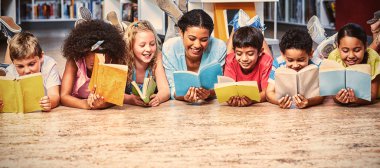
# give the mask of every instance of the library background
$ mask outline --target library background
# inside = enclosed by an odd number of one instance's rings
[[[149,20],[153,24],[161,38],[163,38],[168,28],[168,23],[172,20],[155,4],[155,0],[1,0],[0,7],[1,15],[11,16],[22,28],[36,34],[38,38],[58,38],[62,43],[65,37],[73,27],[78,17],[79,8],[83,6],[89,9],[92,13],[94,19],[104,19],[109,11],[115,11],[120,20],[132,22],[136,20]],[[354,22],[359,24],[366,29],[368,35],[371,36],[370,27],[364,22],[373,17],[373,12],[380,9],[380,1],[376,0],[368,0],[364,2],[360,2],[353,0],[229,0],[188,0],[187,6],[188,10],[199,8],[204,9],[215,20],[214,15],[217,6],[223,3],[232,4],[239,6],[246,7],[246,4],[254,6],[255,14],[259,15],[262,21],[267,27],[264,34],[271,46],[277,44],[283,33],[291,27],[305,27],[309,19],[314,15],[318,16],[325,29],[328,36],[334,34],[340,27],[349,22]],[[238,10],[234,9],[226,9],[226,20],[224,23],[228,22]],[[0,35],[1,42],[0,49],[0,55],[4,52],[3,48],[6,44],[6,40],[3,35]],[[273,52],[278,54],[278,48],[274,47]],[[231,25],[227,30],[231,31]],[[1,62],[3,58],[2,55],[0,60]],[[59,50],[61,46],[57,46]]]

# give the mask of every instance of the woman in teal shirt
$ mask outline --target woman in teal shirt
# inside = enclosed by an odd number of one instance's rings
[[[185,96],[176,96],[173,76],[173,72],[178,71],[189,71],[196,72],[203,67],[211,63],[218,62],[223,66],[225,62],[226,50],[226,44],[221,40],[211,37],[210,36],[213,30],[214,26],[212,19],[207,13],[199,9],[190,11],[183,15],[178,22],[178,27],[180,28],[181,36],[172,38],[166,41],[163,45],[162,53],[163,55],[163,61],[166,75],[168,79],[172,99],[182,100],[189,102],[196,102],[199,100],[204,100],[215,94],[213,90],[208,90],[201,88],[190,87]]]

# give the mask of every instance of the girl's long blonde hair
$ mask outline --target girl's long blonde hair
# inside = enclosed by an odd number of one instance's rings
[[[134,62],[135,60],[135,55],[133,49],[133,45],[135,41],[136,33],[146,31],[150,31],[154,34],[156,43],[156,50],[152,59],[148,66],[152,71],[152,76],[154,76],[154,74],[156,67],[156,61],[158,53],[161,51],[161,42],[154,28],[150,22],[145,20],[142,20],[134,22],[128,26],[125,32],[124,37],[127,44],[126,47],[126,60],[128,67],[129,71],[128,72],[127,85],[131,84],[132,79],[132,75],[135,68]]]

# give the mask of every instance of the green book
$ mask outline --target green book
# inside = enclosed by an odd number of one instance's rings
[[[132,93],[135,95],[140,96],[140,97],[144,102],[145,103],[149,103],[150,101],[150,96],[153,95],[156,89],[156,83],[152,77],[147,77],[149,78],[145,78],[144,81],[143,86],[141,91],[139,87],[138,88],[138,84],[134,81],[131,82],[132,86]]]

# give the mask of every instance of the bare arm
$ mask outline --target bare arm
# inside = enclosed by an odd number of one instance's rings
[[[55,85],[57,86],[50,87],[47,92],[47,94],[50,100],[51,105],[51,109],[52,109],[58,106],[60,102],[60,95],[59,93],[60,87],[59,85]]]
[[[91,109],[87,102],[87,99],[80,99],[71,95],[74,84],[76,74],[77,70],[78,70],[76,65],[75,64],[74,60],[70,59],[66,62],[65,70],[63,76],[61,90],[61,101],[62,105],[70,107],[78,108],[83,109]]]
[[[266,97],[267,101],[273,104],[279,105],[277,104],[279,104],[277,98],[276,100],[275,91],[275,87],[273,83],[268,83],[268,85],[266,89]]]
[[[162,55],[163,54],[159,53],[157,58],[157,62],[156,64],[157,66],[155,72],[156,79],[158,91],[157,96],[159,97],[160,103],[162,103],[168,100],[169,100],[170,96],[169,84],[168,83],[165,72],[162,62]]]

